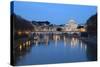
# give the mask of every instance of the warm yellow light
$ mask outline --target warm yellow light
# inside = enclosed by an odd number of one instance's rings
[[[29,40],[29,44],[30,46],[30,42]]]
[[[18,35],[21,35],[23,33],[20,31],[18,31]]]
[[[22,45],[21,46],[20,44],[19,49],[22,50]]]
[[[28,41],[26,41],[26,45],[28,45]]]
[[[86,32],[86,29],[85,28],[81,28],[80,31],[81,32]]]
[[[29,31],[25,31],[25,34],[29,34]]]

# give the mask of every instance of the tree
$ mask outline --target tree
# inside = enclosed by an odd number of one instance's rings
[[[87,27],[87,32],[91,35],[96,35],[97,33],[97,14],[96,14],[92,16],[87,20],[86,27],[87,25],[86,29]]]

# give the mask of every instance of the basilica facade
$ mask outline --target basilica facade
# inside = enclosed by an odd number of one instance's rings
[[[78,28],[78,25],[75,20],[72,19],[68,21],[66,25],[65,23],[64,30],[65,31],[74,31],[72,32],[77,31],[78,31],[77,26]]]

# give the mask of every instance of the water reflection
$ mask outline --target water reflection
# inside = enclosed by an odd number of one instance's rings
[[[57,34],[53,35],[53,39],[55,42],[55,46],[56,48],[58,44],[57,43],[60,39],[60,35],[55,35]]]
[[[37,40],[33,42],[36,44],[34,45],[38,46],[38,42],[40,41]]]
[[[72,38],[71,41],[71,46],[72,48],[78,45],[77,43],[77,39],[76,38]]]
[[[29,45],[30,47],[31,42],[29,41],[24,41],[26,42],[20,41],[20,43],[18,43],[20,52],[21,50],[27,48]]]
[[[85,52],[87,49],[87,44],[83,43],[85,42],[80,41],[80,48],[84,50]]]
[[[40,61],[40,65],[42,63],[48,63],[63,62],[79,61],[88,61],[90,57],[87,57],[87,55],[89,56],[90,54],[88,53],[92,50],[88,51],[88,48],[92,48],[89,46],[87,46],[87,44],[83,42],[83,41],[78,38],[74,37],[69,37],[65,35],[61,34],[37,34],[31,38],[25,38],[18,40],[15,42],[18,46],[15,51],[16,54],[17,52],[16,56],[14,53],[15,59],[14,58],[15,62],[15,65],[32,64],[39,64]],[[58,60],[53,60],[53,58],[57,59]],[[43,47],[46,46],[47,46],[47,48]],[[63,57],[62,59],[60,58]],[[33,59],[35,60],[30,60]],[[45,60],[47,61],[42,61]],[[40,57],[41,55],[41,59]],[[34,48],[35,47],[37,48]],[[56,47],[58,48],[55,48]],[[57,55],[58,54],[60,55]]]

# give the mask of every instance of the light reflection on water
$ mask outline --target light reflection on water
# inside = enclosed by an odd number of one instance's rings
[[[59,35],[55,35],[49,36],[50,35],[46,35],[42,38],[41,38],[34,40],[28,40],[21,42],[23,43],[19,45],[19,50],[21,50],[17,52],[21,54],[18,54],[18,55],[16,59],[16,65],[21,65],[36,64],[41,64],[56,63],[63,63],[67,62],[82,61],[89,61],[89,59],[87,59],[91,57],[87,57],[89,56],[87,55],[92,56],[88,51],[91,49],[88,45],[78,38],[70,37],[68,37]]]

